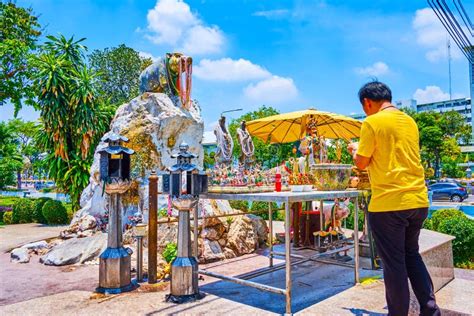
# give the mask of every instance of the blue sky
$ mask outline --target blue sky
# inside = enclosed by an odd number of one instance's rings
[[[207,130],[211,130],[222,111],[241,107],[246,111],[253,110],[264,104],[272,106],[283,112],[313,107],[323,110],[346,114],[361,112],[357,97],[358,87],[375,77],[387,83],[392,89],[395,100],[414,98],[420,103],[448,99],[448,65],[446,55],[446,33],[424,0],[410,1],[263,1],[212,0],[192,1],[164,0],[117,0],[113,1],[69,0],[17,0],[18,5],[31,6],[38,15],[46,33],[88,38],[85,43],[91,49],[119,46],[123,43],[147,55],[158,57],[169,51],[179,50],[194,57],[193,96],[200,102]],[[468,63],[452,42],[452,91],[454,97],[469,97]],[[0,119],[5,120],[12,118],[13,110],[7,104],[0,114]],[[20,111],[21,118],[30,119],[38,117],[30,107]],[[463,1],[468,12],[474,12],[474,3]]]

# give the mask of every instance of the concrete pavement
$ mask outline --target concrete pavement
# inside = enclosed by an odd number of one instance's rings
[[[30,223],[28,224],[24,224],[6,225],[0,228],[0,253],[8,252],[12,249],[25,244],[36,241],[43,240],[51,238],[58,237],[60,232],[65,229],[67,225],[50,226],[36,223]]]

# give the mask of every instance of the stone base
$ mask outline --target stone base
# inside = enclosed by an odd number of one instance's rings
[[[118,294],[135,290],[137,288],[140,286],[135,279],[131,281],[131,283],[123,287],[117,288],[111,288],[97,287],[95,291],[98,293],[107,294]]]
[[[198,292],[198,293],[190,295],[174,295],[170,294],[166,295],[166,302],[170,302],[178,304],[188,303],[193,302],[197,300],[199,300],[205,297],[205,293]]]
[[[99,270],[99,289],[110,289],[114,291],[124,291],[122,289],[127,289],[131,283],[131,257],[128,251],[124,247],[114,248],[109,247],[100,255]]]
[[[419,237],[420,253],[433,281],[435,292],[437,292],[447,284],[454,279],[454,267],[453,262],[452,241],[455,237],[448,235],[424,229],[422,229]]]

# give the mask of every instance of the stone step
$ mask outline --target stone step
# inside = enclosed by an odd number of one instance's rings
[[[324,315],[328,314],[335,315],[384,315],[388,312],[386,306],[384,286],[383,281],[375,281],[374,283],[358,285],[298,312],[296,315]],[[474,281],[462,279],[455,279],[436,293],[436,298],[438,306],[442,309],[442,315],[471,315],[474,310]],[[408,315],[419,315],[419,310],[418,303],[414,297],[411,297],[410,311]]]
[[[453,262],[452,241],[455,237],[430,230],[422,229],[420,233],[419,241],[420,249],[420,253],[432,279],[435,290],[437,292],[452,280],[454,279],[454,267]]]

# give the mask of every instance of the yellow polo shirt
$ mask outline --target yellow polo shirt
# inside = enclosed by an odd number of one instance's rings
[[[402,111],[392,110],[384,110],[366,118],[362,125],[359,146],[357,151],[358,155],[371,158],[368,169],[372,192],[372,196],[369,207],[369,212],[378,212],[404,210],[425,207],[429,206],[427,190],[424,180],[424,171],[420,161],[419,136],[417,125],[413,119]]]

